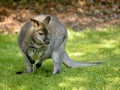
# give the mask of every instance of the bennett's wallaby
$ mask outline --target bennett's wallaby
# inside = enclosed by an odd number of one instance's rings
[[[34,64],[36,59],[39,59],[39,61],[36,65],[37,68],[39,68],[44,60],[50,58],[52,58],[54,66],[53,74],[55,74],[59,73],[61,68],[61,64],[62,62],[66,65],[70,67],[76,67],[87,66],[96,65],[100,63],[98,62],[86,63],[76,62],[70,59],[65,50],[65,46],[67,38],[67,33],[66,29],[62,23],[56,18],[52,16],[48,15],[40,15],[33,18],[31,19],[26,22],[21,29],[18,38],[18,43],[23,56],[26,64],[27,68],[25,71],[17,72],[17,74],[25,73],[29,73],[34,71],[33,64]]]

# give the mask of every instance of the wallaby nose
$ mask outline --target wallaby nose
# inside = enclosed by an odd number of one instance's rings
[[[45,44],[49,44],[50,42],[51,41],[47,38],[44,39]]]

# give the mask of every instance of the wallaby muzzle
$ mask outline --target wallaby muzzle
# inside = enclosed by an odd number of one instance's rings
[[[50,42],[50,41],[46,36],[44,40],[43,40],[46,45],[47,43],[47,46]]]

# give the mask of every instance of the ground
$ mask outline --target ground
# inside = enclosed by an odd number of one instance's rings
[[[18,71],[25,70],[26,68],[23,57],[22,56],[19,50],[17,43],[17,35],[13,33],[11,34],[5,35],[0,33],[0,41],[3,43],[0,43],[0,73],[1,71],[0,78],[0,90],[120,90],[120,27],[113,27],[115,28],[110,27],[112,28],[107,28],[103,30],[99,31],[95,30],[85,30],[80,32],[76,32],[71,30],[68,30],[68,40],[66,48],[66,50],[68,54],[73,60],[81,62],[101,62],[103,63],[97,66],[86,67],[74,68],[69,68],[62,64],[62,68],[61,73],[56,75],[52,75],[53,67],[53,63],[51,59],[47,60],[44,61],[40,69],[35,69],[35,72],[28,74],[24,74],[20,75],[14,74]]]

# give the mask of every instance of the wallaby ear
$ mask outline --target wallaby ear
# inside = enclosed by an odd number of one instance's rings
[[[49,17],[51,16],[47,16],[43,21],[44,24],[47,25],[49,24],[51,18]]]
[[[38,27],[39,26],[39,22],[38,21],[34,19],[30,19],[30,22],[33,27]]]

